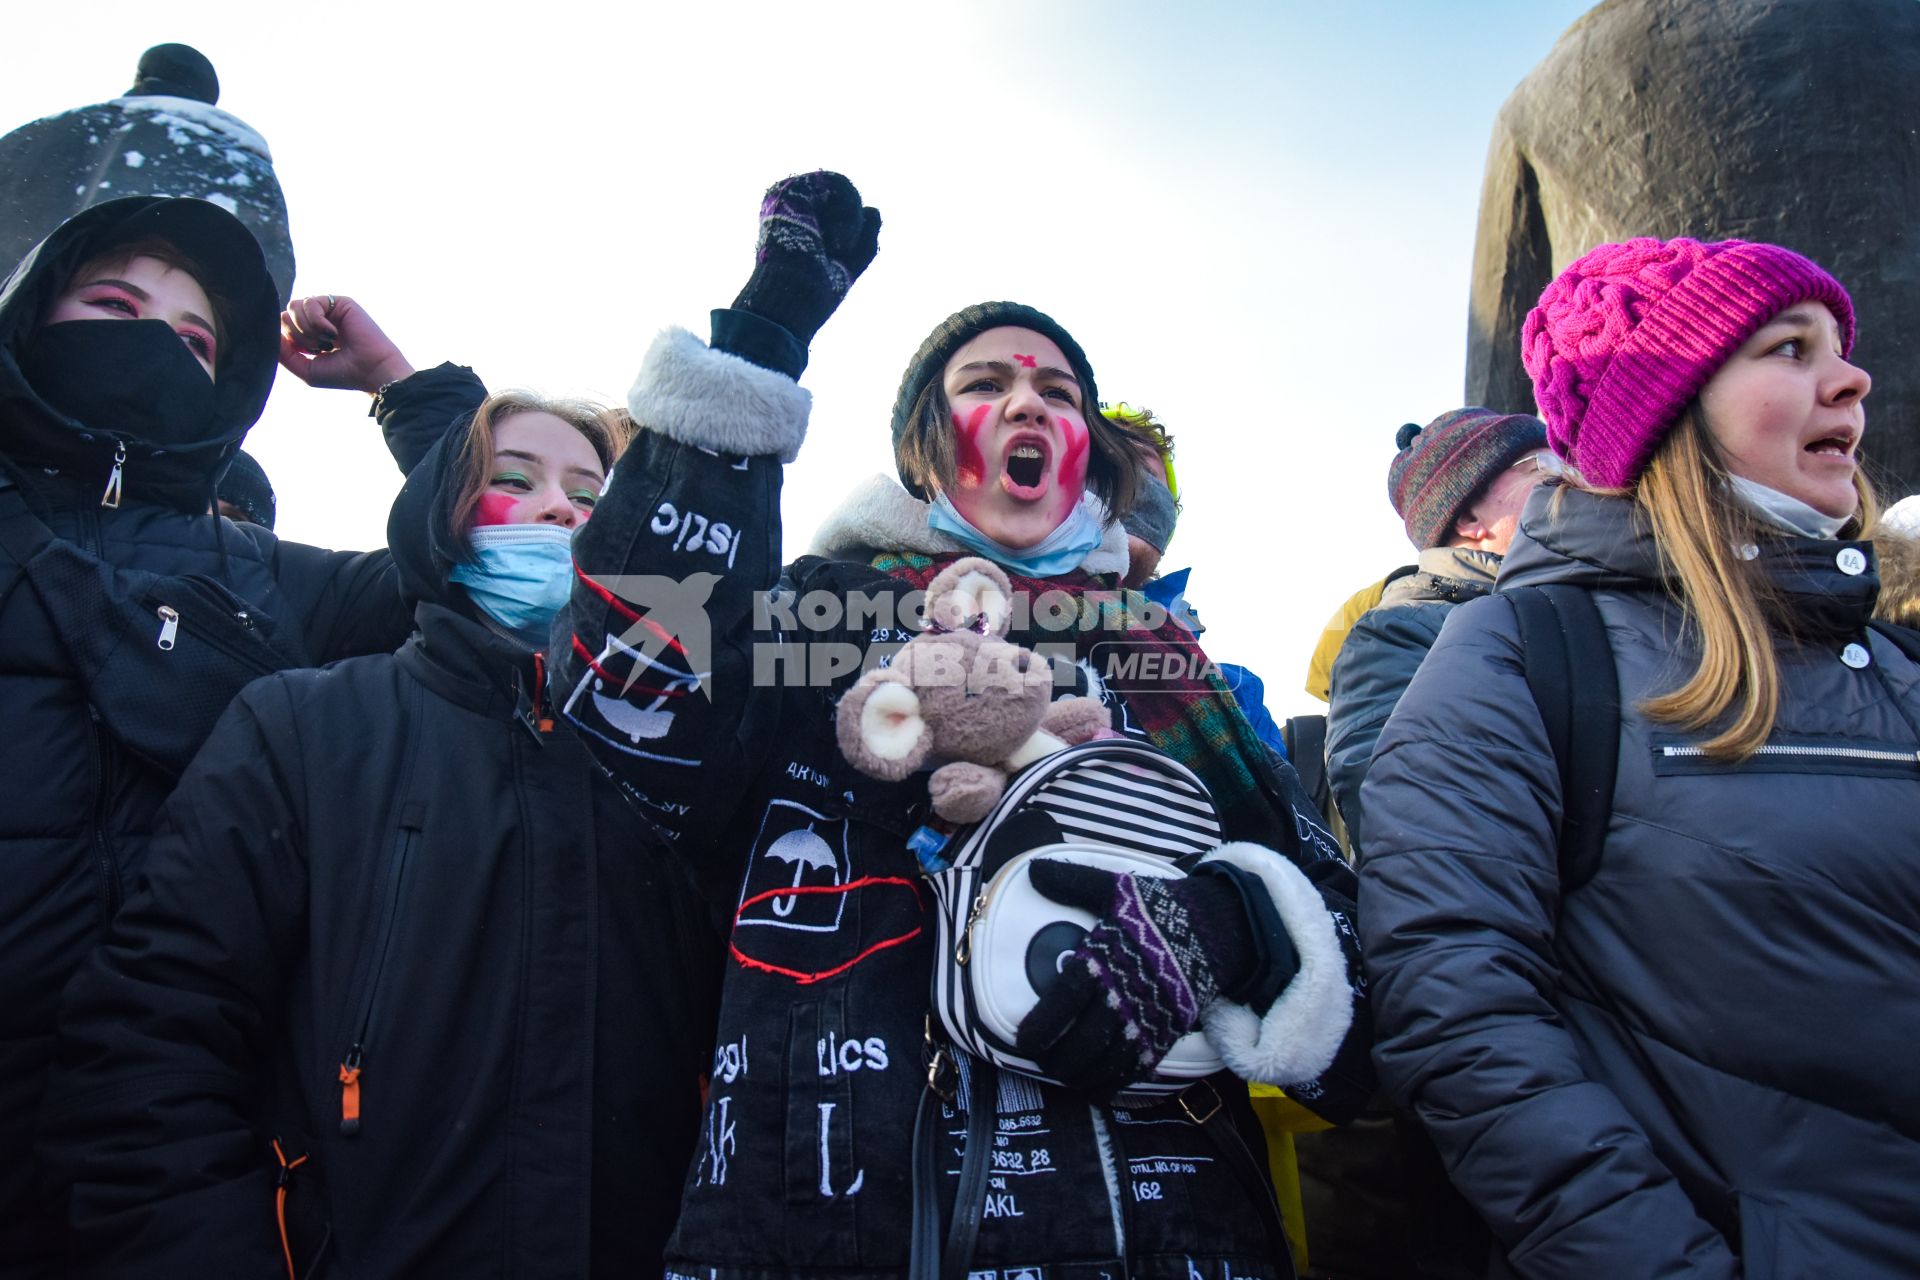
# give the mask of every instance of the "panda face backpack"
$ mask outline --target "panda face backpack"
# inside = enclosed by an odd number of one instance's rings
[[[1221,843],[1221,823],[1205,787],[1191,771],[1144,742],[1103,736],[1108,714],[1093,698],[1052,699],[1052,677],[1045,660],[1004,639],[1010,586],[992,563],[971,557],[948,566],[927,589],[929,628],[900,651],[889,666],[865,674],[839,705],[838,730],[842,752],[862,772],[896,781],[939,759],[928,783],[934,811],[953,831],[923,828],[914,845],[934,891],[937,954],[932,1005],[951,1042],[993,1065],[1051,1081],[1015,1044],[1017,1029],[1096,922],[1090,913],[1041,894],[1028,878],[1036,860],[1058,859],[1136,875],[1180,877],[1189,863]],[[1128,1088],[1117,1101],[1144,1104],[1178,1092],[1224,1065],[1198,1030],[1178,1040],[1151,1077]]]
[[[1054,901],[1031,886],[1030,870],[1039,859],[1056,859],[1139,876],[1180,877],[1191,860],[1220,844],[1220,824],[1205,788],[1191,772],[1144,743],[1108,738],[1071,746],[1027,768],[983,821],[951,839],[951,864],[929,875],[936,901],[935,923],[939,962],[934,969],[933,1006],[951,1040],[978,1057],[1043,1080],[1050,1078],[1014,1047],[1017,1027],[1059,975],[1061,960],[1083,943],[1096,920],[1084,910]],[[1224,1063],[1197,1029],[1176,1042],[1149,1077],[1120,1094],[1119,1103],[1146,1103],[1181,1091],[1197,1079],[1221,1070]]]

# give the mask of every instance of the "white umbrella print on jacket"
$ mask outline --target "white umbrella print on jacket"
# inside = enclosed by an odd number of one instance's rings
[[[794,865],[793,887],[799,889],[808,870],[823,868],[834,870],[837,876],[838,862],[830,845],[814,831],[810,822],[805,828],[789,832],[776,839],[763,856],[788,861]],[[784,918],[792,914],[798,899],[798,894],[773,898],[770,904],[775,915]]]

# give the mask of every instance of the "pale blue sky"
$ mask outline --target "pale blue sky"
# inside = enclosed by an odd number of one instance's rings
[[[728,303],[749,268],[758,194],[773,177],[821,165],[844,169],[886,216],[880,257],[813,349],[814,427],[786,488],[786,547],[796,554],[835,501],[868,472],[890,470],[886,421],[902,367],[927,331],[957,306],[1007,296],[1051,311],[1088,349],[1106,398],[1145,402],[1175,429],[1187,508],[1166,565],[1190,565],[1211,653],[1261,671],[1276,716],[1307,708],[1303,666],[1324,619],[1348,593],[1412,556],[1383,492],[1395,427],[1457,406],[1462,392],[1468,276],[1484,154],[1495,110],[1587,5],[1576,0],[1359,0],[1344,4],[1005,2],[952,4],[376,5],[273,6],[223,1],[178,8],[97,0],[12,13],[0,84],[0,128],[118,94],[146,45],[181,39],[215,60],[228,108],[269,138],[291,209],[301,292],[358,296],[421,365],[452,357],[494,382],[621,398],[650,336],[674,322],[703,332],[707,308]],[[284,375],[251,446],[277,483],[283,534],[336,546],[377,546],[397,480],[359,396],[311,391]]]

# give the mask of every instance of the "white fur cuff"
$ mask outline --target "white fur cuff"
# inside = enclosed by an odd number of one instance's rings
[[[637,425],[685,444],[733,455],[778,456],[783,463],[795,460],[804,437],[810,409],[810,394],[790,378],[708,346],[690,331],[677,327],[664,330],[648,349],[627,401]]]
[[[1349,982],[1346,960],[1325,903],[1309,880],[1281,854],[1254,843],[1229,843],[1209,853],[1201,862],[1223,861],[1257,877],[1267,889],[1300,960],[1300,970],[1262,1018],[1244,1006],[1218,1000],[1202,1014],[1206,1038],[1233,1073],[1247,1080],[1282,1086],[1316,1079],[1330,1067],[1352,1023],[1354,994]]]

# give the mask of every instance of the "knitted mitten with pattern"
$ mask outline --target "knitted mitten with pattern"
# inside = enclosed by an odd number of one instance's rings
[[[803,345],[808,344],[842,300],[853,282],[875,258],[881,218],[878,210],[862,205],[859,192],[846,177],[827,170],[784,178],[767,189],[761,210],[754,272],[732,305],[783,327]]]
[[[1080,945],[1060,960],[1060,976],[1018,1027],[1015,1044],[1050,1077],[1090,1096],[1105,1097],[1149,1075],[1175,1042],[1198,1026],[1201,1012],[1223,992],[1242,983],[1258,960],[1240,888],[1226,876],[1198,875],[1175,879],[1119,874],[1060,860],[1038,859],[1029,870],[1032,886],[1048,898],[1092,912],[1099,920]]]

